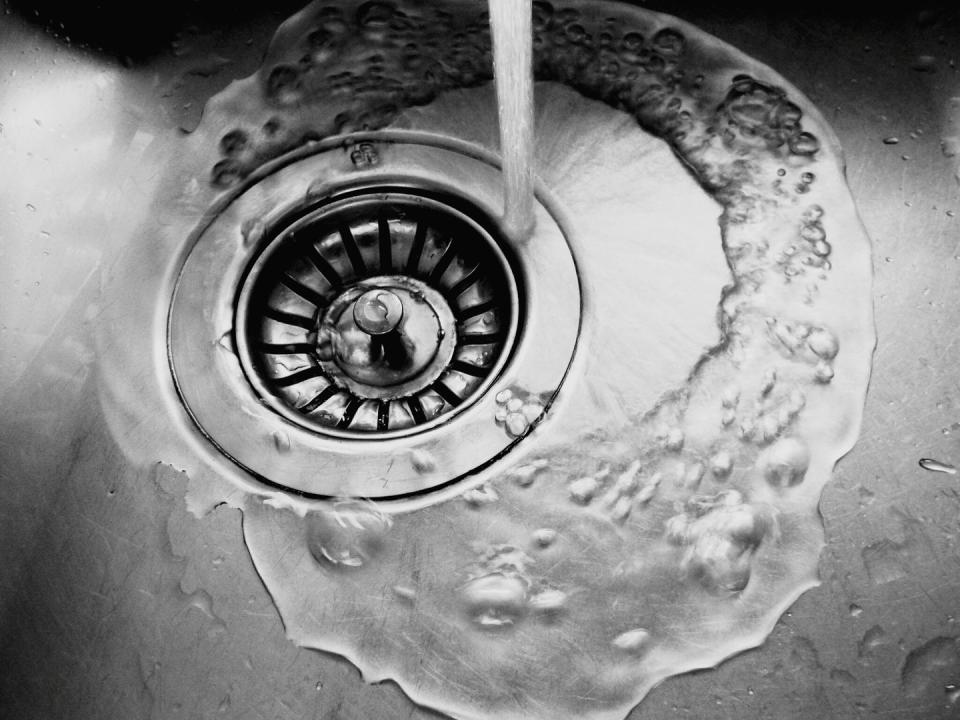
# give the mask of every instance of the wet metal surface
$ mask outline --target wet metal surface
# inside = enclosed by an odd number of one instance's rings
[[[177,51],[131,67],[70,47],[12,16],[0,16],[2,156],[7,169],[0,183],[3,206],[0,313],[3,501],[0,527],[3,600],[0,703],[14,717],[428,718],[434,714],[414,707],[393,684],[366,686],[348,663],[291,645],[243,547],[239,512],[224,507],[199,522],[182,507],[184,477],[172,467],[156,466],[132,474],[113,437],[136,427],[73,402],[94,361],[88,341],[100,271],[146,215],[157,172],[149,160],[177,144],[178,127],[193,127],[205,97],[257,68],[262,48],[284,14],[227,28],[197,27],[181,32]],[[870,18],[761,11],[722,16],[691,6],[669,9],[767,63],[803,90],[827,116],[845,149],[851,188],[875,247],[875,297],[879,341],[861,439],[827,486],[820,504],[828,541],[819,565],[824,585],[804,594],[761,648],[726,662],[716,670],[671,679],[652,692],[632,717],[760,718],[953,717],[960,711],[958,653],[960,492],[955,475],[919,468],[920,457],[956,464],[960,455],[960,373],[954,360],[960,302],[956,164],[940,143],[957,133],[960,41],[957,20],[942,12]],[[50,440],[65,434],[77,439],[65,445]],[[9,469],[30,466],[30,477]]]

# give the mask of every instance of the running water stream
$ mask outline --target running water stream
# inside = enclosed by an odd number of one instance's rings
[[[504,222],[508,235],[515,238],[526,238],[532,233],[534,224],[533,121],[532,12],[530,0],[489,0],[489,5],[501,147],[505,180]]]

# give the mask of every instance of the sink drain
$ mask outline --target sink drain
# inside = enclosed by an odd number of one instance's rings
[[[244,279],[236,313],[237,349],[247,377],[266,403],[293,422],[317,432],[344,437],[383,437],[427,430],[465,408],[490,384],[506,361],[518,328],[519,293],[512,269],[491,226],[479,210],[453,198],[397,189],[368,188],[337,197],[307,210],[276,229]]]
[[[493,157],[475,145],[419,132],[381,130],[311,144],[269,163],[224,195],[185,242],[171,288],[167,325],[167,359],[178,404],[203,441],[238,469],[237,480],[247,487],[268,487],[315,498],[356,497],[424,504],[448,496],[462,479],[484,476],[548,416],[572,361],[582,323],[579,279],[558,208],[543,192],[537,199],[535,235],[524,244],[505,238],[495,218],[502,216],[502,176]],[[355,162],[358,143],[375,162]]]

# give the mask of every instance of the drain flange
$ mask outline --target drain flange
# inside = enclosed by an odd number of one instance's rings
[[[555,204],[540,196],[534,238],[525,244],[503,239],[496,219],[502,212],[502,177],[492,157],[471,144],[422,133],[383,131],[316,143],[277,159],[225,194],[185,243],[173,281],[167,323],[167,358],[178,404],[208,446],[235,465],[238,482],[316,498],[363,497],[408,506],[433,502],[455,493],[460,480],[485,476],[547,416],[572,362],[581,323],[581,297],[575,264]],[[507,389],[527,399],[533,411],[523,424],[505,422],[497,400]],[[350,148],[359,141],[374,147],[381,162],[360,168],[350,159]]]

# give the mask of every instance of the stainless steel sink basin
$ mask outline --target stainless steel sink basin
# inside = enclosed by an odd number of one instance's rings
[[[620,159],[644,139],[610,107],[551,86],[537,89],[550,146],[541,152],[540,228],[550,236],[524,250],[498,240],[495,128],[482,81],[407,112],[393,129],[337,127],[369,134],[342,145],[315,137],[210,175],[214,163],[245,156],[224,145],[232,119],[255,117],[241,81],[283,54],[276,27],[297,8],[243,10],[203,3],[169,7],[117,37],[98,21],[126,11],[109,5],[85,15],[61,6],[19,4],[0,19],[3,179],[0,423],[2,623],[0,706],[9,717],[437,717],[407,697],[450,710],[426,689],[457,686],[459,675],[384,682],[395,675],[364,656],[364,679],[347,659],[401,633],[386,622],[359,642],[327,628],[363,619],[350,564],[368,565],[397,532],[439,539],[435,548],[405,540],[391,557],[391,568],[443,569],[443,553],[481,526],[508,535],[515,518],[496,504],[498,475],[512,491],[543,493],[530,506],[550,503],[536,449],[551,436],[574,443],[583,457],[614,452],[605,428],[624,427],[687,377],[690,363],[717,340],[716,305],[729,278],[716,219],[719,209],[663,144],[642,145],[660,180],[652,181]],[[766,718],[955,717],[960,703],[959,590],[955,542],[960,504],[956,475],[919,468],[920,457],[958,462],[957,371],[950,354],[957,333],[957,163],[960,21],[950,9],[862,16],[844,7],[711,9],[685,3],[663,8],[774,68],[818,106],[845,151],[847,181],[874,248],[874,299],[878,343],[859,441],[808,505],[825,532],[817,588],[782,596],[790,606],[761,646],[710,669],[671,678],[653,688],[630,717]],[[427,315],[459,338],[480,332],[452,326],[498,310],[489,303],[509,297],[488,327],[508,340],[481,359],[461,343],[400,374],[426,399],[398,402],[334,353],[290,370],[308,384],[343,373],[356,391],[333,409],[333,391],[304,385],[302,403],[258,348],[292,343],[264,320],[281,274],[321,288],[322,267],[297,276],[296,258],[255,287],[243,285],[267,260],[275,199],[339,199],[313,183],[322,175],[336,188],[371,188],[399,214],[349,208],[350,235],[389,272],[364,278],[407,298],[408,282],[375,280],[412,268],[445,292],[465,278],[410,261],[417,229],[405,226],[412,195],[439,203],[435,223],[463,222],[491,241],[496,293],[462,303],[428,299]],[[492,590],[505,600],[492,613],[470,608],[465,623],[510,624],[528,612],[547,628],[563,627],[565,607],[551,588],[526,589],[540,609],[513,608],[516,556],[500,549],[456,582],[468,605]],[[627,276],[611,256],[592,250],[588,228],[602,228],[614,258],[634,257],[615,233],[633,213],[656,218],[644,235],[658,261],[678,237],[690,251]],[[283,509],[308,497],[345,497],[336,516],[368,535],[354,547],[319,514],[304,523]],[[324,584],[283,585],[302,565],[277,559],[269,535],[302,539],[288,550],[323,569]],[[244,219],[263,216],[244,249],[193,257],[186,239],[233,238]],[[416,606],[424,593],[382,571],[383,619]],[[429,643],[418,637],[408,664],[442,668],[454,631]],[[628,291],[665,299],[633,327],[615,301]],[[591,694],[571,675],[545,668],[542,695]],[[359,295],[331,293],[330,316],[349,325]],[[295,601],[313,588],[329,622],[311,625]],[[194,283],[181,336],[172,287]],[[630,181],[643,187],[647,204],[620,202],[617,191]],[[621,651],[635,652],[648,638],[636,631],[616,636]],[[435,144],[458,133],[460,141],[489,153],[448,161],[467,146]],[[237,182],[253,188],[238,204],[214,206]],[[385,517],[352,502],[362,497],[398,504]],[[531,536],[530,556],[557,542],[543,527]],[[619,596],[611,592],[595,616],[617,618]],[[255,174],[291,148],[297,162]],[[223,385],[185,381],[222,368]],[[317,300],[317,320],[304,331],[322,333],[325,303]],[[154,343],[168,313],[174,341]],[[281,312],[303,314],[303,289]],[[577,657],[590,643],[572,639],[564,656]],[[751,626],[738,651],[767,635]],[[271,128],[261,122],[255,135],[269,148]],[[712,613],[688,606],[691,626]],[[658,307],[675,308],[678,315],[654,322]],[[323,256],[335,264],[338,229]],[[582,560],[601,567],[607,546]],[[358,267],[348,247],[339,254],[347,269]],[[164,286],[168,303],[143,301]],[[592,430],[593,446],[570,428]],[[383,223],[394,243],[384,256]],[[651,337],[676,343],[659,352]],[[813,192],[830,180],[818,170]],[[234,321],[253,317],[236,336]],[[479,693],[472,707],[492,707]]]

